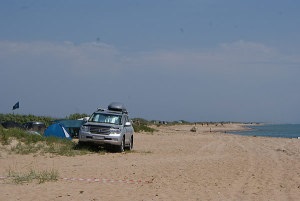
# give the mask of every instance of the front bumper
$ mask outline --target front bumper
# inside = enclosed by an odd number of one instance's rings
[[[121,134],[111,134],[107,135],[93,134],[89,132],[85,132],[81,131],[79,133],[79,141],[86,142],[91,142],[97,144],[107,144],[116,145],[120,145],[122,141],[122,137]]]

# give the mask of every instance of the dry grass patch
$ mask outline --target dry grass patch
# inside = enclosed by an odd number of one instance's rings
[[[59,177],[58,171],[53,169],[49,170],[38,171],[33,169],[28,170],[30,171],[24,172],[15,171],[11,169],[9,171],[8,169],[8,174],[7,179],[8,177],[8,183],[18,184],[22,184],[27,183],[36,182],[39,184],[52,181],[57,181]]]

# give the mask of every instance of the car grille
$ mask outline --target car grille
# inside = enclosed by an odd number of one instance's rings
[[[110,133],[110,127],[96,126],[90,126],[90,131],[91,133],[96,134],[109,135]]]

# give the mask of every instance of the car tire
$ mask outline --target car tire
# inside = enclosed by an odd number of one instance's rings
[[[117,146],[117,151],[120,152],[124,152],[125,150],[125,139],[123,136],[123,138],[120,145]]]
[[[129,151],[133,149],[133,136],[131,136],[130,142],[127,148]]]

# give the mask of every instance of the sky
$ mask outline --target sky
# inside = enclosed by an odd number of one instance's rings
[[[183,120],[195,122],[210,121],[264,122],[275,123],[300,123],[300,0],[253,0],[249,1],[231,0],[155,0],[148,1],[134,0],[53,0],[49,1],[31,0],[0,0],[0,113],[29,114],[62,118],[75,113],[83,113],[90,114],[99,107],[106,108],[110,102],[123,102],[132,118],[140,118],[170,121]],[[13,105],[19,101],[20,109],[12,110]]]

